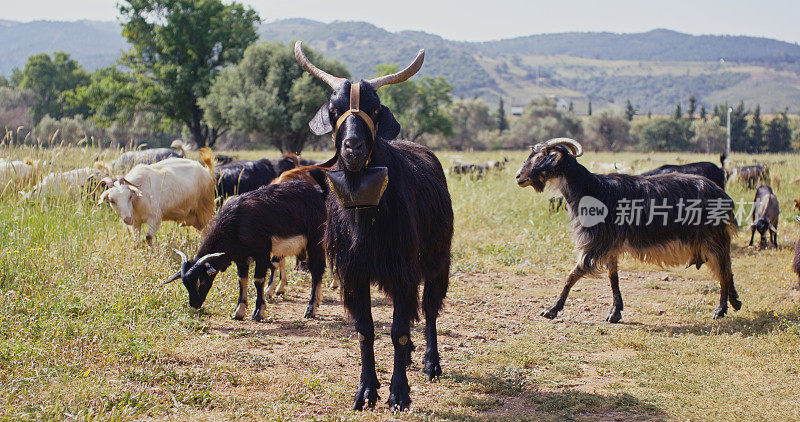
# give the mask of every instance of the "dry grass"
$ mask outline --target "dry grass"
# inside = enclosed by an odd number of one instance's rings
[[[720,322],[709,319],[719,290],[707,270],[661,269],[626,260],[621,265],[621,285],[626,304],[622,325],[602,322],[612,301],[606,279],[581,281],[558,319],[547,321],[537,314],[553,300],[574,259],[565,213],[549,214],[548,195],[515,187],[513,175],[526,153],[439,153],[445,167],[457,157],[473,162],[508,156],[512,162],[504,172],[481,178],[453,177],[449,180],[456,216],[452,286],[439,327],[444,376],[438,382],[426,383],[420,369],[424,338],[419,325],[413,334],[418,347],[409,375],[412,386],[412,412],[396,416],[408,420],[547,420],[674,419],[687,420],[799,419],[800,403],[794,393],[800,362],[800,308],[789,264],[800,227],[793,219],[792,200],[800,195],[800,184],[788,184],[800,174],[797,156],[733,156],[739,162],[767,161],[781,184],[778,193],[782,209],[778,250],[758,251],[745,247],[750,235],[736,238],[733,258],[735,278],[744,307]],[[290,294],[269,306],[269,323],[231,321],[235,301],[235,271],[220,276],[202,312],[190,311],[180,285],[163,288],[158,283],[177,269],[177,258],[169,252],[171,247],[194,251],[200,235],[192,229],[165,223],[153,249],[135,243],[111,210],[81,198],[22,202],[13,186],[0,199],[0,420],[36,419],[379,420],[391,417],[382,401],[374,412],[350,413],[350,400],[357,384],[358,346],[335,292],[326,291],[318,320],[302,319],[309,283],[307,274],[291,273]],[[48,159],[54,171],[88,165],[100,152],[92,148],[0,149],[0,157]],[[382,398],[386,399],[391,372],[390,305],[377,291],[373,297],[378,338],[376,349]],[[692,161],[711,157],[686,154],[589,154],[580,159],[585,163],[621,162],[640,171],[677,159]],[[752,201],[752,192],[733,185],[729,191],[735,200]],[[238,154],[246,158],[278,155],[273,152],[255,151]],[[321,152],[310,157],[328,158]]]

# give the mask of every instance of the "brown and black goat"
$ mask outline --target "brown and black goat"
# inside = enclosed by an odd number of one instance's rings
[[[412,64],[400,72],[356,83],[328,74],[311,64],[297,41],[294,53],[299,64],[311,74],[327,83],[335,91],[308,124],[317,136],[333,131],[336,152],[327,175],[332,185],[335,180],[351,192],[329,194],[327,200],[328,215],[325,236],[327,254],[335,275],[340,279],[344,307],[353,318],[360,342],[361,358],[360,384],[354,399],[354,408],[373,407],[378,399],[379,383],[375,369],[374,342],[375,338],[370,296],[370,283],[377,284],[392,300],[394,310],[390,337],[394,347],[394,365],[389,392],[388,404],[392,410],[404,410],[410,406],[410,390],[406,373],[414,346],[411,340],[411,324],[419,319],[419,286],[423,285],[422,308],[426,321],[426,349],[423,371],[431,380],[441,374],[437,338],[436,321],[448,289],[453,229],[453,212],[444,172],[438,158],[427,148],[412,142],[392,141],[400,132],[400,126],[389,108],[381,103],[377,91],[381,86],[403,82],[420,69],[424,56],[422,49]],[[350,198],[358,199],[366,184],[369,192],[377,192],[367,206],[349,208]]]
[[[296,256],[305,249],[312,278],[312,291],[305,314],[306,319],[313,317],[321,299],[321,282],[325,269],[325,258],[322,242],[325,219],[325,207],[319,192],[306,182],[293,181],[282,184],[270,185],[233,197],[226,202],[208,227],[195,258],[190,260],[182,252],[175,250],[182,258],[181,270],[166,283],[181,279],[188,292],[190,306],[197,308],[201,307],[218,272],[226,270],[232,263],[236,263],[239,280],[239,298],[234,319],[244,319],[247,309],[247,289],[250,263],[255,262],[254,281],[257,296],[252,320],[261,321],[266,317],[266,307],[263,293],[267,269],[272,268],[271,257]]]
[[[753,246],[754,235],[756,230],[760,233],[760,247],[763,248],[767,243],[765,234],[768,230],[771,244],[777,248],[777,227],[780,214],[779,203],[770,186],[762,185],[756,190],[751,217],[753,222],[750,227],[751,231],[751,238],[748,246]]]
[[[537,192],[542,192],[548,183],[553,183],[560,191],[567,203],[579,253],[578,262],[567,278],[558,301],[541,315],[553,319],[562,310],[570,290],[577,281],[587,275],[598,274],[603,268],[607,270],[613,294],[613,305],[606,321],[614,323],[620,321],[623,302],[619,288],[618,259],[625,253],[642,261],[662,265],[695,265],[699,268],[704,263],[708,263],[721,285],[719,305],[713,313],[714,319],[726,315],[728,301],[737,311],[741,306],[733,281],[730,253],[731,237],[736,234],[738,229],[733,212],[733,201],[721,188],[707,178],[694,175],[674,174],[647,176],[619,174],[594,175],[577,161],[584,149],[573,139],[558,138],[534,146],[530,155],[516,175],[516,181],[520,187],[532,186]]]

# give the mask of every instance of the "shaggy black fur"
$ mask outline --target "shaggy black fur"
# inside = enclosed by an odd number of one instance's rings
[[[268,185],[232,198],[226,202],[209,226],[195,258],[183,264],[183,282],[189,293],[190,306],[198,309],[203,303],[218,271],[224,271],[235,262],[240,279],[248,278],[249,262],[251,258],[255,263],[254,277],[257,295],[253,319],[259,320],[259,311],[264,303],[263,290],[267,269],[272,267],[270,260],[273,248],[272,237],[287,238],[300,235],[307,239],[306,252],[308,263],[312,276],[312,291],[305,317],[312,317],[315,311],[314,306],[319,284],[325,271],[325,259],[322,241],[325,219],[325,207],[319,192],[310,184],[303,182],[289,182],[282,184]],[[198,259],[208,254],[224,252],[223,256],[212,258],[203,265],[195,265]],[[240,296],[240,303],[246,303],[246,289]]]
[[[290,157],[284,157],[280,159],[240,160],[216,167],[215,171],[217,175],[217,196],[222,197],[226,197],[252,191],[268,184],[283,172],[296,167],[296,162]]]
[[[555,182],[568,203],[580,257],[577,264],[570,274],[556,303],[541,315],[553,319],[563,307],[572,285],[585,275],[597,274],[605,267],[608,271],[615,303],[607,320],[614,323],[620,321],[623,304],[618,284],[617,261],[621,254],[628,253],[643,261],[668,265],[686,264],[700,266],[707,261],[721,284],[720,303],[714,314],[715,319],[726,315],[728,299],[737,311],[741,305],[733,284],[730,257],[731,236],[736,233],[737,227],[733,211],[733,201],[721,188],[704,177],[680,174],[645,176],[618,174],[598,175],[590,172],[575,159],[564,146],[556,146],[540,153],[532,152],[517,174],[517,182],[521,187],[532,186],[539,192],[543,191],[547,182]],[[579,206],[583,197],[592,197],[604,204],[608,212],[603,222],[589,228],[580,224],[579,213],[585,211]],[[688,204],[688,200],[700,200],[700,224],[678,224],[680,202]],[[642,200],[642,209],[639,221],[615,221],[628,200]],[[717,200],[728,222],[716,225],[707,224],[710,208],[716,208]],[[666,219],[656,212],[650,222],[651,201],[662,206],[664,199],[669,207],[656,210],[666,212]]]
[[[414,347],[410,337],[410,325],[419,318],[419,286],[423,284],[422,309],[426,319],[426,351],[424,359],[424,371],[431,380],[441,374],[437,342],[436,323],[449,283],[450,252],[453,229],[453,213],[445,176],[440,162],[432,152],[420,145],[403,141],[387,142],[398,134],[400,128],[390,110],[381,104],[376,92],[368,83],[361,81],[360,105],[376,122],[377,139],[373,139],[362,117],[350,116],[337,134],[336,141],[339,157],[333,169],[346,169],[348,178],[358,178],[365,166],[384,166],[388,168],[388,186],[377,207],[362,209],[344,209],[335,195],[327,195],[328,214],[325,241],[329,260],[341,283],[344,306],[353,318],[360,339],[362,368],[360,383],[354,402],[354,409],[374,406],[378,398],[379,385],[375,369],[374,346],[374,325],[371,311],[370,284],[376,284],[392,299],[394,310],[391,337],[394,347],[394,366],[388,402],[392,409],[399,410],[409,408],[410,400],[406,368],[411,362],[411,353]],[[350,82],[346,83],[334,92],[329,103],[322,107],[309,125],[318,134],[331,129],[330,123],[349,108]]]
[[[648,176],[664,174],[677,173],[699,175],[707,178],[724,190],[725,188],[725,174],[723,170],[714,164],[709,162],[698,162],[682,165],[664,165],[650,171],[640,174],[643,176]]]

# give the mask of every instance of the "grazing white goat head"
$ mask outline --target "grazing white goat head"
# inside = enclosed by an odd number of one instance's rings
[[[125,224],[130,225],[134,224],[133,212],[135,201],[139,198],[143,196],[143,194],[139,187],[122,177],[117,177],[116,181],[109,177],[105,177],[101,182],[109,188],[99,197],[98,204],[102,204],[106,199],[116,214],[122,219]]]

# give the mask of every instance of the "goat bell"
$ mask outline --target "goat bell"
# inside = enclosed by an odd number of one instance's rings
[[[377,206],[388,184],[388,167],[367,167],[357,174],[349,176],[345,170],[329,170],[326,174],[328,184],[344,208],[351,209],[367,208]]]

